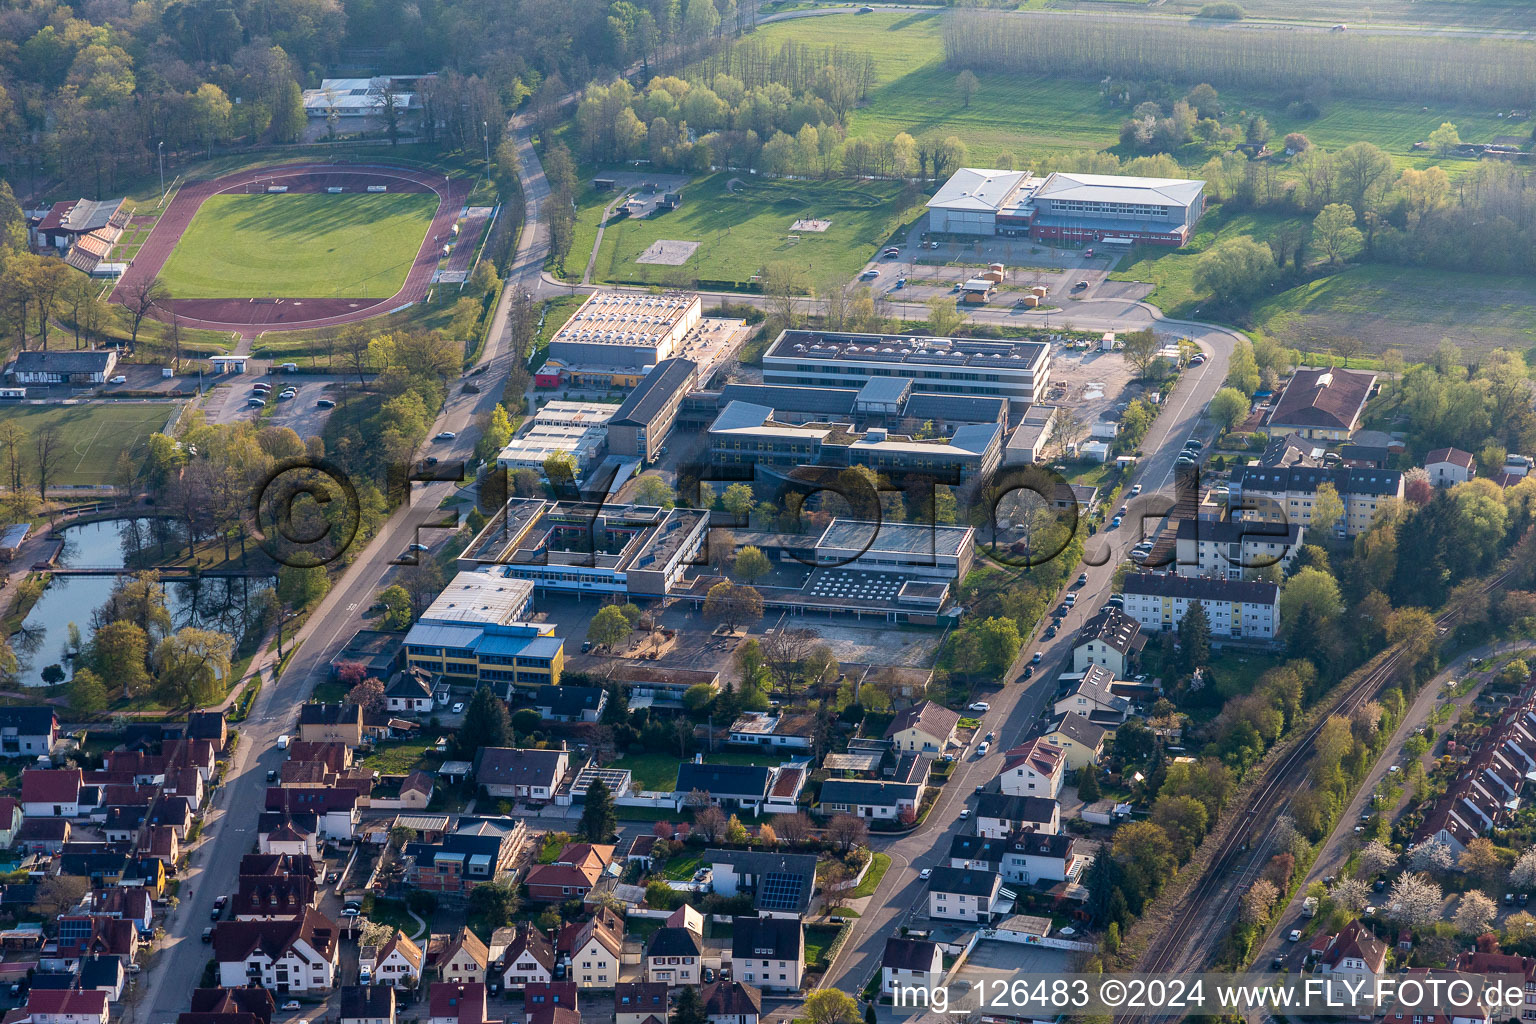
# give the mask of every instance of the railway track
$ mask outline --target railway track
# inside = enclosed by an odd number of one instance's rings
[[[1350,714],[1376,695],[1394,676],[1405,657],[1402,648],[1396,648],[1378,665],[1336,700],[1332,708],[1267,772],[1267,776],[1247,800],[1236,826],[1232,827],[1196,885],[1181,906],[1155,952],[1136,965],[1141,973],[1157,973],[1182,969],[1181,961],[1191,934],[1200,931],[1210,933],[1213,925],[1225,925],[1233,904],[1240,896],[1240,887],[1236,887],[1223,898],[1218,913],[1212,914],[1209,903],[1238,859],[1250,846],[1269,842],[1282,809],[1308,765],[1312,748],[1327,719],[1338,713]],[[1465,611],[1458,607],[1447,610],[1434,620],[1439,635],[1447,633]],[[1499,588],[1517,571],[1512,567],[1487,580],[1481,588],[1484,594]],[[1262,837],[1254,837],[1254,825],[1260,822],[1268,822]],[[1127,1024],[1129,1016],[1117,1016],[1114,1024]]]

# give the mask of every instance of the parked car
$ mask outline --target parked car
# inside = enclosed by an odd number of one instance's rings
[[[893,246],[885,248],[882,252],[882,256],[886,258],[894,258],[899,257],[900,251],[898,247]]]
[[[435,439],[441,441],[451,441],[456,439],[457,435],[455,431],[442,431],[435,436]]]
[[[1047,639],[1053,639],[1058,633],[1058,628],[1053,624],[1048,626],[1043,635]]]
[[[213,928],[210,926],[203,929],[201,937],[201,941],[206,944],[211,943]]]
[[[1288,935],[1288,940],[1292,942],[1300,941],[1302,934],[1301,929],[1292,929]]]
[[[1117,515],[1110,521],[1110,528],[1113,529],[1118,528],[1122,523],[1122,516]]]
[[[1026,666],[1023,671],[1022,678],[1027,680],[1027,679],[1031,678],[1034,673],[1034,666]]]
[[[316,407],[327,409],[336,407],[336,401],[326,398],[321,398],[316,403]]]
[[[1037,651],[1033,653],[1030,664],[1033,665],[1039,665],[1043,659],[1043,652]]]
[[[1089,579],[1085,571],[1078,576],[1075,584],[1080,587],[1087,585]]]
[[[990,743],[984,740],[977,748],[977,756],[980,757],[986,755],[990,748]]]
[[[460,714],[464,712],[465,708],[465,704],[462,702],[456,702],[451,709],[451,713]]]
[[[863,280],[873,280],[879,277],[879,269],[871,268],[862,273],[859,277]]]
[[[1142,493],[1143,488],[1142,484],[1138,483],[1131,488],[1130,495],[1133,497],[1137,496]]]
[[[920,879],[925,880],[931,879],[932,869],[930,868],[923,868],[920,872]]]
[[[248,407],[264,407],[266,403],[264,399],[257,397],[251,397],[248,401]]]
[[[1081,280],[1074,284],[1072,290],[1075,291],[1079,291],[1088,288],[1089,282],[1085,280]]]
[[[279,774],[277,769],[269,769],[266,773],[266,781],[270,783],[276,781]]]
[[[972,711],[984,713],[990,710],[990,703],[983,701],[977,701],[969,704],[968,709]]]
[[[970,808],[963,808],[958,815],[959,820],[968,820],[970,816],[971,812]]]
[[[126,375],[117,375],[110,378],[110,383],[117,385],[126,384],[127,380]]]
[[[295,1011],[300,1009],[300,1003],[296,1000],[289,1000],[283,1004],[281,1008],[285,1011]]]

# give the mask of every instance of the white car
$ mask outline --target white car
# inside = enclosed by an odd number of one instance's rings
[[[348,906],[341,911],[341,916],[347,918],[360,916],[360,908]]]
[[[959,814],[959,820],[965,820],[969,819],[971,812],[970,808],[963,808]]]
[[[931,877],[932,872],[932,868],[923,868],[920,872],[920,879],[927,880]]]
[[[968,710],[976,712],[986,712],[990,710],[990,703],[983,701],[976,701],[968,706]]]
[[[1392,765],[1389,769],[1389,773],[1398,773],[1403,769],[1398,765]]]
[[[300,1009],[301,1004],[296,1000],[289,1000],[283,1004],[281,1008],[285,1011],[291,1011]]]
[[[990,748],[990,742],[984,741],[977,747],[977,756],[980,757],[986,755]]]
[[[118,375],[110,378],[110,383],[116,385],[126,384],[127,380],[126,376],[122,375]]]
[[[1138,483],[1131,488],[1130,495],[1133,497],[1138,496],[1143,490],[1142,484]]]
[[[452,705],[451,713],[458,714],[463,713],[465,709],[465,703],[459,702]]]
[[[448,441],[455,440],[457,436],[456,432],[452,431],[443,431],[436,435],[435,440]]]
[[[1288,936],[1288,941],[1295,942],[1300,940],[1302,936],[1302,931],[1299,929],[1293,929]]]

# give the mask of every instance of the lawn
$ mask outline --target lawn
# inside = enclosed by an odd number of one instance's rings
[[[162,430],[180,408],[180,403],[166,402],[143,403],[102,401],[65,406],[12,405],[1,413],[7,422],[18,424],[29,438],[34,438],[47,428],[56,427],[62,435],[63,449],[49,475],[50,485],[99,485],[113,482],[114,468],[119,455],[126,452],[137,467],[144,462],[148,435]]]
[[[606,227],[593,278],[605,282],[693,287],[700,280],[745,282],[769,264],[784,263],[801,270],[814,283],[849,280],[901,226],[921,211],[925,197],[896,183],[840,180],[824,182],[745,180],[730,172],[717,172],[685,186],[682,206],[677,210],[639,220],[620,218]],[[686,262],[678,266],[634,262],[656,240],[695,241],[701,243]],[[566,265],[572,276],[578,275],[593,242],[580,231]],[[830,219],[828,231],[790,233],[797,219]],[[592,219],[590,204],[582,219]],[[588,249],[579,249],[582,236]]]
[[[1536,282],[1524,277],[1475,274],[1381,265],[1355,267],[1287,290],[1257,305],[1254,321],[1265,331],[1283,337],[1320,337],[1347,332],[1360,336],[1370,353],[1394,346],[1411,359],[1432,351],[1446,337],[1470,353],[1502,347],[1524,352],[1536,345]]]
[[[319,297],[385,297],[399,290],[417,253],[438,203],[436,195],[411,193],[278,195],[242,194],[212,196],[203,203],[162,270],[161,277],[176,298]]]
[[[623,756],[608,767],[631,770],[636,787],[655,792],[673,792],[675,785],[680,758],[667,752],[651,751],[641,754],[630,753]],[[784,762],[785,755],[733,750],[723,750],[705,754],[705,761],[716,764],[757,765],[775,766]],[[621,808],[621,817],[629,815],[637,808]]]
[[[665,863],[662,873],[663,877],[670,880],[681,881],[692,879],[694,875],[702,865],[702,851],[696,851],[690,853],[669,858]]]
[[[872,896],[892,863],[889,855],[882,853],[873,853],[873,862],[864,878],[851,894],[852,898],[862,898]]]
[[[805,961],[808,969],[823,969],[827,966],[825,962],[829,948],[844,926],[838,925],[806,925],[805,930]]]
[[[983,166],[1001,152],[1012,152],[1019,160],[1036,159],[1048,171],[1053,160],[1075,151],[1107,149],[1118,146],[1120,125],[1130,112],[1102,102],[1098,80],[1042,75],[977,72],[979,87],[967,107],[955,88],[956,69],[945,65],[941,13],[879,11],[864,15],[849,14],[786,21],[763,26],[751,38],[765,41],[771,54],[784,41],[873,53],[876,83],[868,102],[853,112],[849,134],[885,140],[904,130],[920,141],[955,136],[968,145],[970,165]],[[1512,129],[1489,110],[1342,98],[1328,100],[1320,117],[1304,120],[1287,115],[1285,98],[1220,90],[1229,110],[1263,113],[1278,139],[1290,131],[1303,131],[1315,144],[1336,150],[1356,141],[1369,141],[1390,152],[1400,166],[1425,166],[1439,162],[1451,174],[1473,165],[1473,160],[1440,158],[1408,149],[1445,120],[1458,124],[1463,139],[1485,142]],[[1192,146],[1179,155],[1184,163],[1200,164],[1211,154],[1204,147]]]
[[[403,775],[418,769],[435,770],[445,758],[433,749],[434,740],[411,740],[383,741],[376,743],[371,754],[357,762],[357,766],[372,771],[377,771],[382,775]]]

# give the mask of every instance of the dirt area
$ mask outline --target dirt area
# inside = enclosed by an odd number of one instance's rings
[[[823,219],[797,219],[792,225],[790,230],[793,232],[824,233],[831,227],[832,221]]]
[[[1121,353],[1103,352],[1096,349],[1086,351],[1059,349],[1052,354],[1052,383],[1066,385],[1065,397],[1057,397],[1061,392],[1051,392],[1048,403],[1070,409],[1087,429],[1107,411],[1121,411],[1133,400],[1146,392],[1142,385],[1133,383],[1134,372]]]
[[[832,649],[839,662],[926,667],[932,665],[942,636],[942,631],[913,628],[899,628],[873,623],[858,625],[851,621],[831,620],[821,617],[786,617],[780,625],[791,629],[806,628],[815,630]]]

